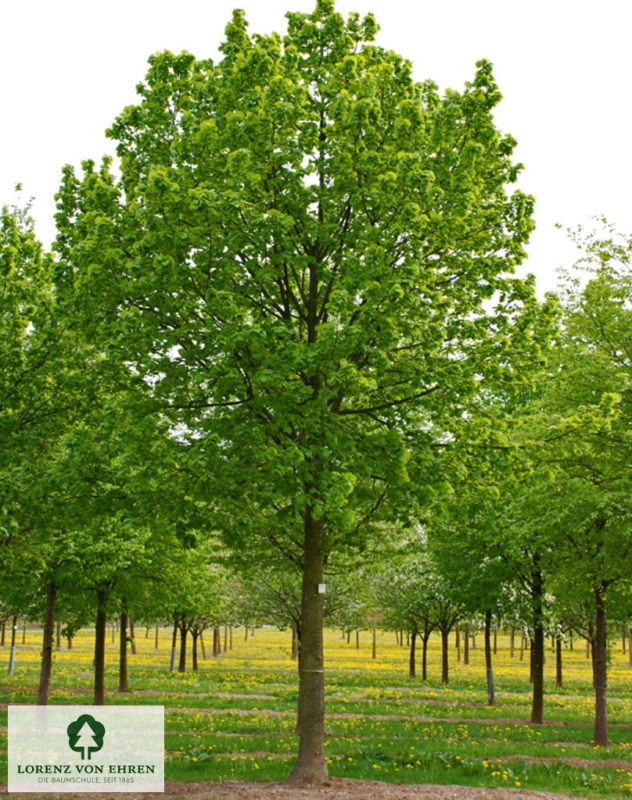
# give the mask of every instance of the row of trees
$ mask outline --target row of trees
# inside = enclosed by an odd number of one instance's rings
[[[65,169],[59,194],[55,256],[44,253],[24,212],[4,210],[0,230],[0,472],[0,528],[6,607],[31,597],[45,622],[41,701],[47,697],[54,615],[81,620],[88,592],[97,621],[96,683],[102,686],[104,628],[114,600],[139,618],[170,618],[180,601],[197,603],[191,561],[209,562],[209,550],[259,569],[269,564],[301,575],[301,598],[294,625],[299,635],[299,748],[293,782],[321,782],[325,777],[323,624],[326,575],[355,572],[422,538],[424,552],[456,592],[435,615],[443,634],[459,606],[476,607],[489,621],[511,594],[528,598],[534,647],[534,721],[541,721],[544,620],[550,597],[565,605],[564,620],[582,619],[593,644],[598,745],[607,742],[605,709],[608,601],[625,608],[630,555],[629,517],[630,241],[587,239],[585,281],[568,278],[558,297],[537,302],[533,280],[511,277],[532,228],[532,198],[510,189],[521,168],[511,161],[514,140],[495,129],[493,110],[501,98],[488,62],[482,62],[462,93],[412,81],[410,63],[373,43],[378,28],[372,16],[341,18],[331,0],[317,0],[313,14],[289,14],[287,36],[249,36],[242,12],[234,12],[218,63],[166,52],[152,57],[138,105],[125,109],[108,133],[117,143],[120,172],[108,160]],[[213,596],[213,569],[204,572],[203,605]],[[397,561],[384,592],[405,579]]]

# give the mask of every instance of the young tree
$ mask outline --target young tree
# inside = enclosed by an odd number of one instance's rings
[[[121,180],[112,175],[107,159],[99,170],[86,161],[81,179],[67,167],[59,197],[58,288],[87,312],[83,323],[112,357],[118,356],[140,378],[138,388],[161,403],[185,447],[198,498],[222,513],[265,513],[291,506],[302,526],[295,532],[302,568],[301,738],[294,782],[321,782],[327,774],[324,750],[323,596],[318,592],[328,552],[359,545],[371,526],[358,526],[358,508],[385,514],[407,479],[406,462],[412,442],[427,453],[426,482],[434,482],[430,444],[462,421],[468,398],[492,368],[512,378],[507,356],[529,346],[536,304],[531,283],[506,278],[524,256],[523,246],[532,227],[530,197],[505,191],[520,170],[511,160],[514,140],[496,131],[492,110],[501,99],[488,62],[480,62],[472,84],[441,97],[433,83],[415,84],[409,62],[372,44],[378,27],[372,16],[341,18],[331,0],[318,0],[313,14],[288,13],[288,35],[248,36],[243,12],[234,12],[218,64],[164,52],[151,58],[139,105],[126,109],[111,129],[121,161]]]

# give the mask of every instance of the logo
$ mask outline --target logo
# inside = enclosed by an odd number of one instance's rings
[[[105,734],[105,729],[104,725],[89,714],[83,714],[67,727],[68,743],[71,750],[81,753],[82,760],[90,760],[92,752],[98,752],[103,746],[103,738]]]

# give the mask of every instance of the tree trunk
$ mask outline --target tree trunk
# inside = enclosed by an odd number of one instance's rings
[[[595,590],[596,608],[596,615],[595,638],[592,649],[593,677],[595,696],[595,712],[594,745],[602,747],[608,747],[607,711],[607,631],[606,608],[606,585],[603,581]]]
[[[510,658],[514,658],[515,644],[515,626],[512,625],[510,631]]]
[[[177,639],[178,626],[177,617],[174,617],[174,624],[172,636],[172,643],[170,663],[170,672],[174,672],[175,670],[176,651]]]
[[[200,633],[199,638],[202,655],[203,660],[206,661],[207,659],[206,649],[205,647],[203,635],[203,631],[200,631]]]
[[[68,636],[68,650],[74,649],[73,648],[73,638],[72,636]]]
[[[622,649],[622,654],[625,655],[626,653],[626,628],[625,624],[622,624],[621,627]]]
[[[226,624],[224,627],[224,641],[223,652],[226,653],[228,649],[228,627]]]
[[[247,641],[248,639],[248,627],[246,624],[245,629],[245,634],[244,641]]]
[[[296,630],[296,626],[294,624],[292,627],[291,651],[291,656],[292,660],[297,660],[298,655],[298,651]],[[300,681],[300,674],[299,679]]]
[[[26,620],[23,620],[22,639],[22,645],[26,644]]]
[[[376,629],[375,619],[372,622],[372,659],[376,661],[377,655]]]
[[[460,632],[460,628],[457,622],[455,633],[455,640],[456,638],[455,644],[457,652],[457,663],[461,662],[461,655]]]
[[[6,624],[7,623],[3,622],[1,628],[0,641],[0,645],[1,647],[5,647],[6,637]]]
[[[469,665],[469,626],[470,625],[466,624],[464,630],[463,645],[464,643],[463,665]]]
[[[186,670],[186,650],[188,629],[184,618],[179,626],[180,630],[180,648],[178,670],[179,673],[184,673]]]
[[[630,667],[632,667],[632,646],[628,646],[628,662]],[[632,628],[630,628],[628,638],[629,642],[632,642]]]
[[[57,588],[53,582],[50,582],[47,587],[47,595],[43,634],[42,656],[41,663],[40,680],[38,694],[38,705],[45,705],[48,703],[52,666],[53,637],[54,633],[54,613]]]
[[[127,639],[127,620],[128,622],[127,612],[123,610],[120,616],[120,642],[119,665],[119,692],[129,692],[128,679]]]
[[[493,676],[492,659],[490,635],[491,629],[492,611],[488,610],[485,614],[485,628],[484,635],[485,657],[487,684],[488,705],[492,706],[495,705],[495,697]]]
[[[425,631],[423,635],[421,636],[422,640],[422,681],[426,681],[428,677],[427,670],[427,663],[428,645],[430,636],[432,631]]]
[[[497,626],[494,626],[493,633],[493,655],[497,655]]]
[[[318,592],[318,587],[323,581],[323,558],[324,518],[314,519],[311,506],[307,506],[305,515],[304,538],[304,561],[302,586],[299,703],[300,733],[298,757],[296,764],[288,780],[295,785],[322,784],[328,774],[324,748],[325,726],[323,633],[323,605],[324,595]]]
[[[442,650],[442,683],[446,684],[449,683],[449,664],[448,660],[449,638],[449,632],[446,628],[441,630]]]
[[[61,650],[61,633],[62,625],[61,620],[57,619],[56,622],[56,650],[59,651]]]
[[[232,651],[233,649],[233,629],[232,625],[230,626],[229,627],[229,650]]]
[[[159,626],[157,623],[155,626],[154,649],[158,649],[159,645]]]
[[[131,643],[131,651],[132,655],[136,655],[137,653],[135,634],[135,630],[133,618],[130,615],[129,620],[129,624]]]
[[[13,617],[12,632],[11,641],[10,656],[8,668],[8,675],[13,677],[14,673],[15,664],[16,642],[18,622],[18,618],[17,615]]]
[[[218,626],[215,626],[213,633],[213,655],[217,657],[221,654],[221,649],[220,630]],[[253,634],[253,629],[251,629],[251,637]]]
[[[359,637],[360,632],[359,628],[356,628],[356,649],[359,649],[360,647],[360,635]]]
[[[562,661],[562,645],[561,638],[558,637],[556,641],[556,688],[563,688]]]
[[[409,667],[409,678],[414,679],[416,678],[415,649],[416,639],[416,632],[417,631],[413,630],[410,640]]]
[[[107,593],[101,590],[97,592],[97,612],[95,638],[94,673],[94,705],[104,705],[104,682],[105,660],[106,628],[107,623],[106,612],[106,607]]]
[[[192,629],[192,669],[194,672],[198,671],[198,664],[197,647],[199,635],[199,631],[196,629]]]
[[[531,577],[531,592],[534,634],[533,639],[533,657],[532,661],[533,677],[532,710],[530,723],[543,724],[544,664],[544,646],[543,613],[543,578],[540,566],[540,557],[536,552],[533,556],[533,567]]]
[[[297,674],[299,685],[298,693],[297,712],[295,729],[294,733],[298,736],[300,735],[300,712],[302,704],[301,703],[301,629],[299,624],[296,628],[297,664],[298,674]]]

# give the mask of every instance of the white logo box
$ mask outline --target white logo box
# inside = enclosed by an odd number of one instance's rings
[[[164,706],[30,706],[8,705],[8,791],[57,793],[84,792],[164,792]]]

